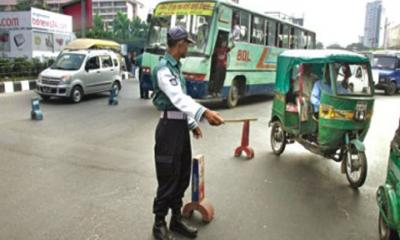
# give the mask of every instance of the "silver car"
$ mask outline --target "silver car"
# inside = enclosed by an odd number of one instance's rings
[[[121,70],[117,55],[110,50],[80,50],[76,51],[65,51],[60,54],[53,65],[39,74],[36,91],[45,102],[52,97],[63,97],[70,98],[72,102],[77,103],[81,101],[84,95],[114,90],[118,94],[122,86]]]

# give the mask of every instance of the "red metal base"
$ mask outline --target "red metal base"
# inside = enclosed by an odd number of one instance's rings
[[[236,148],[235,153],[235,157],[240,157],[243,151],[244,153],[245,151],[245,153],[247,157],[247,159],[251,159],[254,158],[254,151],[251,147],[245,146],[240,146]]]
[[[247,157],[247,159],[251,159],[254,158],[254,150],[250,147],[249,146],[250,121],[249,120],[245,120],[243,123],[242,135],[241,146],[237,147],[235,151],[235,157],[240,157],[242,152],[244,151],[246,153]]]
[[[188,203],[183,207],[182,214],[184,217],[189,218],[192,216],[194,211],[197,211],[201,213],[203,222],[207,223],[211,222],[214,217],[214,209],[210,202],[209,202],[205,199],[201,200],[203,201],[197,202],[192,202]]]

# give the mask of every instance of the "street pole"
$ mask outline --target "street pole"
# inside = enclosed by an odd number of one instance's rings
[[[81,0],[81,37],[84,38],[86,37],[86,0]]]

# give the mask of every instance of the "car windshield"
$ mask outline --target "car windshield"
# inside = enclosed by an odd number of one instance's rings
[[[338,95],[363,95],[367,96],[372,94],[371,82],[369,77],[368,64],[364,63],[357,64],[337,63],[333,65],[335,70],[334,75],[336,82],[336,91]]]
[[[51,69],[55,69],[71,71],[80,69],[81,66],[85,58],[85,56],[84,54],[64,53],[66,54],[61,54],[56,60],[54,64],[52,65]]]
[[[203,54],[206,48],[211,22],[214,3],[206,3],[208,2],[198,3],[194,2],[192,3],[166,3],[158,6],[155,11],[155,15],[152,19],[146,49],[151,52],[160,53],[164,51],[167,47],[167,32],[171,27],[178,26],[182,26],[188,31],[191,38],[197,43],[189,45],[188,55]]]
[[[372,66],[373,68],[384,69],[389,69],[391,70],[395,68],[396,60],[396,58],[391,56],[375,55],[374,54],[372,62]]]

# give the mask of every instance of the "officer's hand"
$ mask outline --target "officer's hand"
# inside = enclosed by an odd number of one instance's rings
[[[224,123],[224,119],[222,118],[218,112],[210,110],[207,109],[204,113],[204,117],[206,118],[210,125],[217,126],[218,126]]]
[[[195,138],[196,139],[202,138],[202,132],[200,128],[201,127],[198,127],[192,130],[193,135]]]

